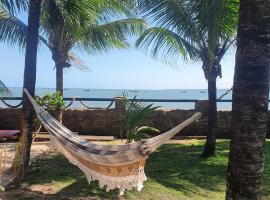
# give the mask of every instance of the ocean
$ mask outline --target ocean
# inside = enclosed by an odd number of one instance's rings
[[[64,88],[64,97],[73,97],[98,98],[113,98],[117,96],[122,96],[123,92],[130,98],[134,98],[135,95],[136,98],[159,99],[196,99],[203,100],[207,99],[208,94],[206,89],[176,89],[154,90],[145,90],[123,89],[98,89],[76,88]],[[194,109],[194,103],[170,102],[166,103],[162,102],[154,103],[155,106],[161,106],[162,109]],[[106,108],[111,102],[94,102],[83,102],[91,107],[97,107]],[[36,88],[36,95],[41,96],[49,92],[53,93],[56,90],[53,88]],[[218,102],[218,110],[226,110],[231,109],[231,103]],[[13,97],[20,97],[22,93],[22,88],[14,88],[10,88]],[[72,108],[84,108],[78,101],[72,105]],[[227,89],[219,89],[217,92],[217,97],[223,94]],[[6,101],[13,105],[19,104],[19,101]],[[223,98],[224,99],[231,99],[231,92]],[[1,102],[0,107],[5,107]]]

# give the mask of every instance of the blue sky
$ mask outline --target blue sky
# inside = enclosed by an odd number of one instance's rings
[[[187,63],[180,60],[177,67],[172,67],[152,59],[149,55],[145,55],[142,51],[137,50],[134,46],[127,50],[110,50],[107,55],[99,55],[91,56],[86,54],[78,53],[80,57],[85,63],[91,71],[85,72],[79,70],[75,68],[71,68],[66,71],[64,75],[64,88],[84,88],[107,89],[203,89],[207,88],[207,83],[204,77],[201,67],[201,63]],[[8,87],[21,87],[23,82],[24,57],[24,53],[19,51],[16,46],[10,47],[0,42],[1,47],[0,51],[1,65],[1,71],[0,78]],[[39,48],[37,67],[37,87],[51,88],[55,88],[55,77],[54,64],[51,58],[50,52],[44,46]],[[234,68],[234,60],[235,50],[231,49],[227,54],[222,61],[223,74],[223,78],[218,80],[217,84],[218,88],[230,88],[232,84]]]

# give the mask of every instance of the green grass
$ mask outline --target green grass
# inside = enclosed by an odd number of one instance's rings
[[[163,145],[158,151],[151,155],[147,162],[145,170],[148,179],[142,192],[138,192],[134,191],[126,193],[126,199],[141,199],[145,200],[156,199],[158,200],[163,199],[200,200],[213,199],[215,200],[224,199],[225,192],[226,174],[229,143],[225,140],[219,140],[217,144],[217,152],[215,158],[206,159],[198,158],[203,149],[203,142],[193,141],[187,144],[171,144]],[[51,154],[40,159],[36,163],[32,165],[31,169],[25,181],[30,186],[36,185],[49,187],[55,191],[55,194],[46,195],[47,198],[63,199],[68,198],[78,199],[80,197],[95,197],[99,199],[111,199],[117,196],[117,191],[107,193],[103,190],[98,188],[97,183],[88,184],[85,177],[82,172],[72,165],[62,156],[52,152]],[[266,145],[266,153],[265,171],[263,181],[263,195],[264,199],[270,199],[270,140]]]

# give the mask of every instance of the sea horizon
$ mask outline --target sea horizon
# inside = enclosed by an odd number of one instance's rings
[[[119,96],[123,96],[123,92],[129,98],[134,98],[134,97],[142,99],[184,99],[207,100],[208,97],[207,89],[164,89],[160,90],[136,89],[101,89],[79,88],[64,88],[64,97],[72,97],[95,98],[113,98]],[[184,102],[159,102],[155,103],[152,103],[156,106],[161,106],[162,109],[194,109],[194,103]],[[55,92],[55,88],[42,88],[36,87],[36,96],[43,96],[49,92],[51,93]],[[94,102],[84,102],[91,107],[97,107],[106,108],[111,102]],[[22,87],[9,87],[11,91],[13,97],[21,97],[22,91]],[[222,102],[218,103],[218,110],[226,110],[231,109],[231,103],[225,102],[227,103]],[[71,108],[81,109],[85,108],[81,103],[75,102]],[[217,97],[223,94],[227,89],[217,89]],[[7,102],[13,105],[20,102],[12,100]],[[231,92],[227,95],[222,99],[231,99]],[[1,102],[0,107],[5,107]],[[144,104],[149,104],[148,102]],[[68,102],[65,103],[68,104]]]

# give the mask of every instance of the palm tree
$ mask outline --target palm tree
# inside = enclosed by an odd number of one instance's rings
[[[229,164],[227,174],[227,187],[226,200],[241,199],[261,199],[261,184],[264,165],[264,144],[267,131],[267,117],[268,107],[269,89],[270,43],[270,14],[269,10],[270,6],[270,1],[250,0],[240,0],[240,12],[238,28],[237,47],[235,70],[233,91],[232,118],[232,135],[230,147]]]
[[[206,157],[214,155],[215,151],[216,137],[215,132],[217,124],[216,82],[217,77],[222,77],[220,61],[228,49],[234,42],[234,38],[236,33],[238,10],[238,0],[228,0],[216,1],[196,0],[192,1],[186,0],[179,1],[163,0],[137,0],[139,8],[143,14],[150,22],[154,26],[147,29],[137,41],[137,46],[145,50],[149,50],[151,55],[155,58],[159,58],[166,63],[175,63],[180,56],[185,60],[201,61],[203,70],[205,77],[208,82],[208,131],[206,144],[202,156]]]
[[[93,15],[89,14],[89,9],[92,5],[83,0],[77,4],[71,5],[68,4],[61,7],[55,4],[55,1],[48,1],[44,2],[42,10],[42,29],[45,37],[41,38],[50,50],[52,54],[52,57],[55,63],[56,73],[56,89],[62,93],[63,93],[63,69],[70,67],[72,62],[70,54],[72,49],[77,49],[85,51],[90,54],[96,53],[105,52],[112,48],[126,48],[129,46],[127,42],[127,36],[130,34],[139,34],[142,30],[144,23],[143,21],[129,16],[132,14],[123,8],[125,7],[119,3],[113,3],[109,2],[103,5]],[[70,12],[70,16],[65,16],[64,10],[69,10],[74,8],[74,12]],[[115,20],[114,19],[118,17],[129,17]]]
[[[40,17],[41,5],[42,0],[29,0],[28,8],[29,12],[28,17],[28,27],[26,33],[27,36],[25,40],[26,50],[25,56],[25,60],[24,79],[23,88],[27,88],[31,95],[35,95],[36,69],[36,63],[37,53],[38,39],[39,25]],[[32,107],[26,96],[23,93],[22,116],[22,120],[21,125],[22,125],[18,148],[17,151],[16,156],[13,167],[14,166],[16,170],[14,182],[19,184],[24,175],[28,165],[30,156],[30,151],[32,139],[32,135],[33,115]],[[0,0],[0,16],[3,17],[3,10],[4,10],[11,15],[15,15],[17,11],[22,11],[26,9],[28,0]],[[6,34],[2,32],[0,35],[1,40],[3,40],[2,36]]]
[[[39,39],[48,47],[52,54],[52,58],[55,62],[56,74],[56,90],[63,94],[63,70],[74,64],[78,64],[79,59],[71,50],[85,51],[90,54],[101,53],[106,53],[109,49],[114,48],[124,49],[129,47],[127,40],[127,36],[134,34],[136,35],[141,33],[145,25],[144,21],[136,18],[134,14],[129,9],[133,7],[129,0],[121,1],[109,1],[105,0],[101,1],[94,0],[88,1],[83,0],[73,1],[67,1],[51,0],[49,1],[44,1],[42,5],[41,18],[41,27]],[[15,16],[3,11],[0,15],[0,40],[12,44],[17,44],[22,48],[25,43],[26,32],[27,26]]]

